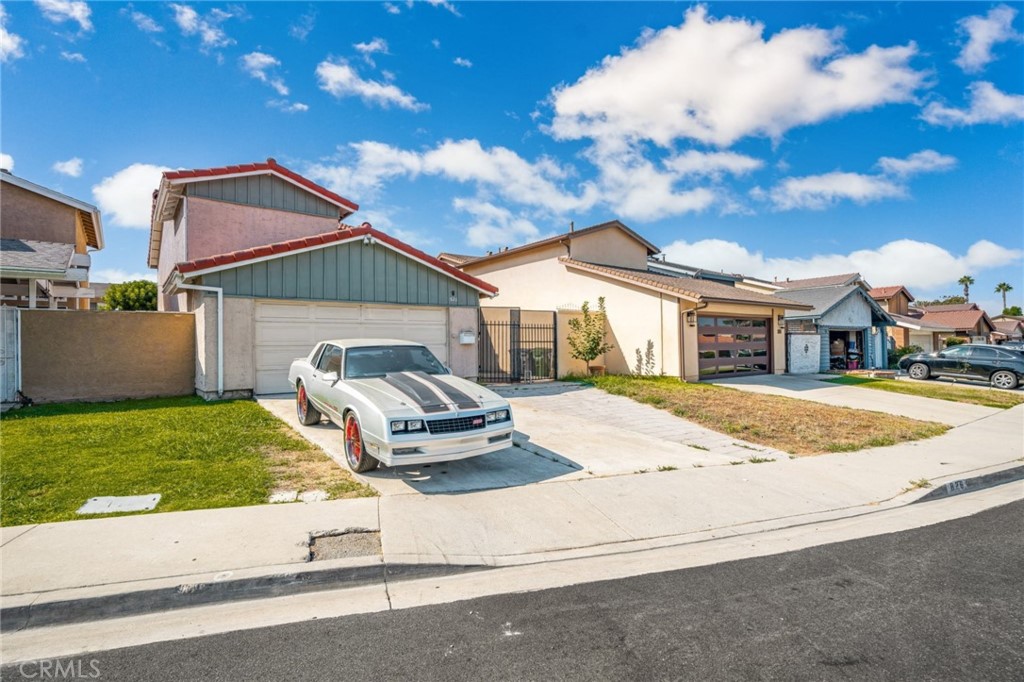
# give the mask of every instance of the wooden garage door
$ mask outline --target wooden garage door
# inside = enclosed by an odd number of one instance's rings
[[[744,318],[709,316],[698,316],[698,337],[699,371],[701,379],[721,378],[769,373],[770,368],[770,355],[771,333],[770,318]]]
[[[448,347],[447,312],[445,308],[321,303],[295,303],[280,301],[257,301],[255,311],[255,337],[254,342],[255,390],[257,394],[293,391],[287,380],[288,369],[295,358],[307,356],[317,342],[327,339],[362,338],[390,338],[406,340],[424,344],[444,363],[449,363]]]

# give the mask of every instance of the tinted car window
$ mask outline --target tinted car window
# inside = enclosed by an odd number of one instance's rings
[[[971,360],[994,360],[998,358],[999,354],[995,349],[989,348],[978,347],[973,349],[971,356]]]
[[[944,350],[941,354],[942,357],[953,358],[958,358],[962,359],[968,357],[970,354],[971,349],[966,346],[958,346]]]
[[[427,348],[420,346],[390,346],[386,347],[375,347],[355,348],[348,351],[345,373],[346,378],[359,378],[380,377],[390,373],[422,371],[428,374],[443,374],[447,373],[444,367]]]
[[[317,364],[317,370],[325,373],[330,372],[336,372],[340,373],[341,367],[341,360],[342,352],[340,348],[336,346],[330,345],[325,348]]]

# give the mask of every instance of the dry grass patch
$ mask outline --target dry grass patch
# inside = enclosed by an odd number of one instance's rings
[[[669,411],[675,415],[719,432],[797,455],[810,455],[831,452],[844,452],[889,445],[936,436],[948,430],[946,425],[855,409],[831,406],[778,396],[755,394],[715,385],[683,382],[667,377],[594,376],[589,381],[603,390]]]
[[[328,493],[330,499],[369,497],[377,496],[373,489],[355,480],[347,469],[338,464],[321,449],[311,444],[307,448],[297,449],[268,447],[262,451],[269,472],[273,480],[272,490],[292,490],[300,494],[312,490],[322,490]],[[304,442],[293,430],[283,425],[280,429],[289,436]]]

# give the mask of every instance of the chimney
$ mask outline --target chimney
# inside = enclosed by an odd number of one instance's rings
[[[572,233],[574,232],[574,221],[570,221],[569,232]]]

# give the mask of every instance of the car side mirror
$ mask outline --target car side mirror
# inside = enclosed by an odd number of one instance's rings
[[[450,367],[446,366],[443,366],[444,371],[445,369],[446,374],[453,374],[453,373]]]
[[[332,384],[338,382],[340,378],[338,372],[331,371],[326,373],[321,376],[321,380],[325,382]]]

